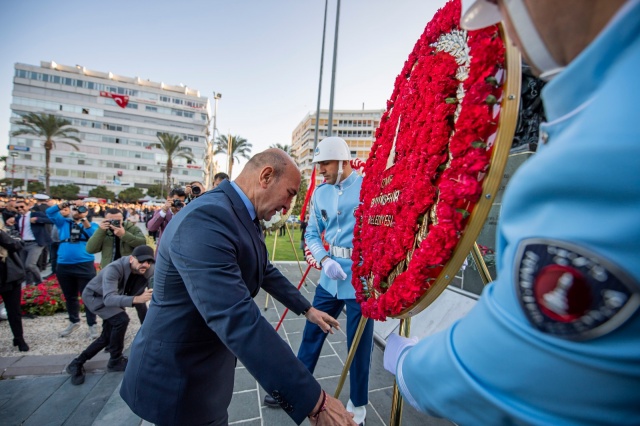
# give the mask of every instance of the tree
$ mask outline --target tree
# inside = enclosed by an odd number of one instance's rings
[[[252,144],[245,139],[237,135],[235,136],[230,136],[231,140],[231,155],[228,156],[228,175],[232,177],[232,168],[235,161],[239,161],[241,157],[246,159],[250,159]],[[215,142],[215,154],[223,153],[224,154],[228,154],[229,140],[226,135],[220,135]]]
[[[118,195],[118,199],[123,202],[132,203],[136,202],[145,195],[140,188],[131,187],[121,191]]]
[[[270,145],[269,149],[270,148],[275,148],[280,149],[286,153],[291,156],[292,154],[292,149],[291,145],[282,144],[278,143],[277,143]]]
[[[72,184],[66,184],[64,185],[54,186],[50,188],[50,196],[56,198],[68,200],[74,200],[78,198],[78,194],[80,191],[80,187],[76,185]]]
[[[92,189],[88,192],[89,197],[101,198],[104,199],[111,200],[115,200],[116,196],[116,194],[112,191],[108,190],[106,186],[101,186],[96,187]]]
[[[306,195],[308,188],[308,183],[305,177],[302,175],[300,185],[296,199],[294,207],[292,209],[292,215],[296,217],[300,215],[301,211]]]
[[[45,189],[45,185],[41,182],[37,181],[31,181],[27,183],[27,192],[32,193],[41,193],[46,190]]]
[[[4,163],[3,170],[6,171],[7,171],[7,163],[8,157],[6,156],[0,156],[0,163]]]
[[[45,191],[48,195],[52,195],[50,192],[50,158],[52,149],[55,149],[57,143],[62,143],[71,146],[78,152],[79,148],[75,143],[63,140],[65,139],[72,140],[79,143],[82,141],[75,135],[79,132],[77,129],[70,127],[71,122],[63,118],[50,114],[42,113],[38,114],[34,113],[28,113],[21,116],[23,120],[19,123],[24,127],[11,133],[12,136],[27,135],[32,135],[44,138],[45,160]]]
[[[157,136],[160,141],[160,148],[167,154],[166,171],[166,185],[168,188],[171,184],[171,175],[173,167],[173,161],[178,158],[184,158],[190,161],[194,161],[193,155],[188,147],[183,147],[179,145],[185,141],[176,135],[166,133],[162,133]]]
[[[148,196],[158,198],[162,196],[163,192],[163,186],[160,184],[154,184],[156,185],[151,185],[147,190],[147,194]]]

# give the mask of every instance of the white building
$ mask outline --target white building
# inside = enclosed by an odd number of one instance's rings
[[[203,163],[210,112],[210,101],[194,89],[116,75],[110,72],[91,71],[81,66],[66,66],[51,62],[41,62],[40,66],[16,64],[13,89],[11,131],[19,129],[20,114],[32,112],[54,114],[70,121],[73,127],[79,130],[79,152],[61,142],[51,151],[50,170],[50,186],[72,183],[80,186],[82,195],[100,184],[117,193],[128,187],[146,188],[154,184],[163,183],[166,178],[166,156],[157,145],[159,133],[177,134],[185,141],[181,144],[191,150],[195,161],[190,164],[184,159],[175,159],[172,174],[173,185],[183,185],[203,178]],[[29,135],[10,137],[7,177],[11,177],[10,171],[15,153],[15,180],[44,180],[45,153],[42,139]]]
[[[380,123],[381,117],[385,109],[375,110],[334,110],[332,120],[332,135],[342,137],[346,141],[350,148],[352,158],[360,158],[363,162],[367,160],[373,142],[375,138],[375,132]],[[312,162],[315,133],[316,111],[306,115],[292,133],[292,155],[296,161],[304,177],[308,180],[311,175],[313,168]],[[318,142],[328,135],[328,110],[321,109],[320,112]],[[323,179],[317,175],[317,184]]]

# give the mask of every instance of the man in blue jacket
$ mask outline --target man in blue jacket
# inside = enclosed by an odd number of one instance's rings
[[[505,193],[497,235],[498,280],[488,285],[473,311],[448,329],[416,343],[396,336],[389,339],[385,353],[385,367],[396,374],[397,383],[406,401],[421,411],[450,419],[457,424],[522,424],[567,425],[639,424],[640,414],[640,230],[637,217],[640,210],[640,136],[637,107],[640,91],[640,0],[496,0],[478,0],[467,8],[461,23],[471,30],[503,20],[511,37],[540,77],[551,81],[541,91],[548,122],[541,124],[538,152],[514,174]]]
[[[49,207],[46,212],[47,216],[51,219],[58,229],[60,241],[56,272],[58,280],[65,296],[69,320],[69,325],[59,333],[59,337],[65,337],[76,331],[80,327],[79,304],[78,295],[82,292],[89,281],[96,276],[96,270],[94,264],[94,256],[86,252],[86,245],[88,240],[98,228],[97,224],[91,222],[87,219],[88,209],[80,199],[69,203],[65,202]],[[95,340],[100,334],[96,321],[96,316],[85,305],[85,311],[90,337]],[[71,214],[65,217],[60,214],[60,210],[66,207],[71,207]]]

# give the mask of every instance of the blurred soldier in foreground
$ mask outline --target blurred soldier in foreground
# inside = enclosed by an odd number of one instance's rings
[[[551,81],[541,91],[548,122],[541,125],[539,150],[512,178],[503,199],[497,238],[498,280],[488,285],[473,311],[447,330],[417,342],[395,336],[389,340],[385,354],[385,367],[394,373],[405,400],[421,411],[450,419],[458,424],[636,424],[640,418],[640,244],[640,162],[640,129],[637,123],[637,100],[640,96],[640,80],[636,77],[640,68],[640,0],[616,0],[482,0],[464,3],[462,25],[471,30],[503,21],[511,37],[541,78]]]

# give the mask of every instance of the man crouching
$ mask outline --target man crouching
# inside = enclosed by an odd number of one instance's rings
[[[87,308],[103,319],[103,326],[101,335],[94,341],[76,358],[67,366],[66,370],[71,376],[71,384],[78,385],[84,383],[85,379],[84,363],[105,348],[111,354],[107,366],[108,372],[124,371],[127,364],[127,358],[122,355],[124,347],[124,341],[129,319],[124,308],[148,302],[151,298],[152,289],[148,288],[150,279],[153,275],[154,252],[151,247],[144,245],[135,248],[130,256],[125,256],[109,264],[94,278],[87,285],[82,294],[82,298]]]

